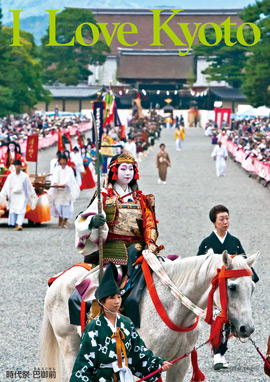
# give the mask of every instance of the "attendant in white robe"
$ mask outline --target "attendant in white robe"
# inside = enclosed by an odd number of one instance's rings
[[[61,155],[59,160],[60,166],[57,166],[54,171],[52,177],[52,185],[57,187],[52,187],[49,192],[50,199],[53,201],[52,211],[52,215],[60,218],[58,223],[60,227],[67,228],[68,219],[71,219],[73,214],[73,203],[79,196],[80,190],[78,185],[74,177],[73,171],[67,164],[67,159],[65,155]]]
[[[136,157],[136,144],[131,138],[127,138],[127,142],[124,145],[124,149],[125,151],[129,151],[135,159]]]
[[[70,156],[71,160],[75,163],[76,167],[76,180],[79,187],[81,187],[82,179],[82,173],[84,173],[85,169],[84,171],[83,159],[81,154],[77,146],[74,146],[73,148],[73,152],[71,152]]]
[[[50,175],[51,173],[49,180],[52,180],[52,175],[56,167],[59,166],[59,158],[61,154],[61,152],[59,149],[56,153],[56,157],[51,160],[50,163]]]
[[[14,161],[15,171],[8,175],[7,179],[0,194],[0,197],[4,202],[7,201],[7,206],[9,213],[8,225],[12,226],[16,226],[15,230],[21,231],[26,210],[26,204],[30,205],[31,210],[35,208],[37,200],[37,196],[33,187],[30,180],[29,176],[25,173],[21,171],[22,167],[22,162],[19,160]]]
[[[222,145],[221,141],[218,141],[218,145],[216,146],[215,147],[211,155],[214,160],[215,162],[216,160],[216,169],[217,177],[224,176],[225,174],[226,166],[226,162],[228,155],[228,153],[226,147]]]

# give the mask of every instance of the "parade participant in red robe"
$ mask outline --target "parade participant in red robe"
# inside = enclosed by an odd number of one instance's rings
[[[92,171],[95,171],[94,169],[90,155],[87,153],[86,148],[84,145],[81,149],[81,153],[83,161],[83,164],[85,171],[86,172],[82,173],[82,183],[80,187],[81,190],[85,189],[89,189],[94,188],[96,184]],[[92,170],[91,171],[90,165],[92,168]]]

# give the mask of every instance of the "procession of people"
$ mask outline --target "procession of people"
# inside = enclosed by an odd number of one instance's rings
[[[156,356],[147,348],[137,332],[140,293],[136,289],[131,291],[132,305],[131,310],[127,307],[124,314],[129,314],[128,318],[120,312],[122,289],[129,283],[134,287],[134,277],[140,278],[139,289],[144,285],[134,266],[145,248],[157,256],[163,248],[157,244],[158,232],[158,223],[155,210],[155,198],[153,194],[145,195],[137,183],[140,178],[138,165],[144,158],[157,144],[160,149],[156,156],[156,164],[159,184],[167,184],[167,169],[172,166],[170,146],[168,150],[165,144],[161,142],[163,122],[155,113],[147,118],[138,118],[135,113],[126,128],[126,140],[123,136],[123,130],[107,125],[101,140],[101,154],[91,139],[80,136],[76,144],[67,149],[57,151],[50,163],[50,183],[48,187],[48,195],[51,206],[51,215],[58,219],[58,227],[72,229],[74,205],[84,190],[91,190],[88,206],[75,217],[75,247],[80,255],[83,255],[82,261],[93,269],[98,266],[100,259],[100,238],[102,242],[102,260],[105,267],[105,273],[101,282],[97,279],[92,280],[91,288],[98,305],[98,313],[93,316],[92,308],[86,312],[87,322],[81,338],[81,346],[70,377],[71,382],[82,380],[97,381],[133,381],[133,375],[141,378],[155,371],[160,371],[147,380],[160,381],[161,372],[169,370],[173,365],[166,359]],[[8,223],[18,231],[22,230],[27,205],[33,210],[38,197],[27,173],[27,164],[22,155],[17,160],[15,145],[9,143],[8,150],[1,162],[10,172],[5,179],[0,196],[8,205]],[[221,255],[224,249],[228,250],[230,255],[246,255],[239,240],[227,232],[229,211],[226,207],[221,205],[209,216],[216,230],[200,244],[198,255],[203,255],[210,249]],[[222,345],[214,351],[214,370],[221,370],[230,367],[224,357],[231,328],[226,325]],[[223,176],[225,168],[224,163],[228,156],[219,139],[212,154],[217,164],[217,177]],[[186,134],[184,127],[179,125],[175,132],[176,151],[180,151]],[[102,156],[102,160],[106,162],[107,174],[104,173],[104,167],[96,168],[97,155]],[[105,176],[103,188],[97,190],[97,177]],[[77,289],[82,291],[80,299],[85,292],[85,283],[82,279],[82,284],[78,283]],[[122,272],[120,277],[115,266],[121,266]],[[101,199],[101,212],[99,205],[99,195]]]

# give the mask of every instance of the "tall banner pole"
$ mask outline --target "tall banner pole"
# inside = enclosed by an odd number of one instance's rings
[[[98,207],[98,214],[102,214],[102,210],[101,191],[100,170],[99,151],[99,137],[95,118],[93,112],[92,113],[92,120],[93,126],[95,133],[96,156],[97,172],[97,187]],[[102,232],[102,228],[101,225],[98,229],[99,235],[99,266],[100,270],[99,277],[100,282],[103,277],[103,245]]]

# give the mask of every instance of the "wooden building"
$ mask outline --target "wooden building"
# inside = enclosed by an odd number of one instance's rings
[[[231,23],[236,23],[239,27],[243,22],[238,15],[242,9],[183,10],[168,21],[168,25],[177,36],[183,44],[175,45],[174,41],[161,29],[160,34],[160,46],[153,45],[153,12],[148,9],[104,9],[90,8],[97,22],[105,23],[110,35],[112,35],[115,23],[131,23],[136,25],[138,34],[125,34],[126,43],[135,45],[127,47],[119,43],[116,32],[110,46],[111,51],[107,56],[106,62],[101,66],[90,65],[89,69],[94,73],[88,78],[88,83],[77,87],[48,87],[52,93],[54,100],[47,108],[49,110],[54,109],[57,102],[59,108],[79,111],[87,107],[89,100],[95,96],[97,89],[104,87],[113,87],[114,93],[119,95],[118,107],[130,107],[132,100],[131,96],[132,92],[126,89],[132,89],[141,93],[143,108],[158,105],[162,107],[166,104],[164,99],[171,97],[173,107],[189,109],[193,100],[203,107],[212,108],[212,97],[209,96],[209,89],[230,88],[225,81],[208,83],[202,72],[208,64],[203,57],[195,59],[192,49],[184,56],[179,56],[179,49],[184,52],[189,48],[183,31],[179,24],[186,24],[192,36],[195,31],[196,23],[206,24],[211,22],[219,25],[229,17]],[[160,26],[172,16],[172,10],[166,9],[160,13]],[[226,98],[226,106],[236,100]],[[198,43],[197,34],[192,44]]]

